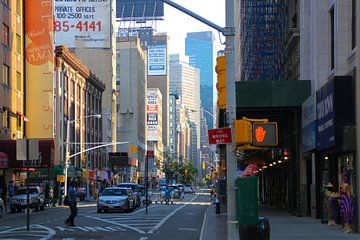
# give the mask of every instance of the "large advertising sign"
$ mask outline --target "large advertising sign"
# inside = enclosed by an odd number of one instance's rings
[[[77,0],[73,1],[61,0],[55,0],[55,6],[54,10],[55,20],[54,26],[55,34],[55,39],[56,45],[66,45],[71,48],[110,48],[111,32],[110,33],[111,23],[111,0]]]
[[[166,75],[167,70],[166,66],[167,62],[166,55],[166,46],[162,46],[158,45],[160,46],[150,46],[148,49],[148,75],[152,76],[159,75]]]
[[[158,106],[157,91],[155,90],[148,90],[147,97],[147,135],[148,141],[157,141],[158,139]]]
[[[128,21],[139,20],[152,20],[161,19],[164,15],[164,3],[160,0],[116,0],[116,18],[120,18],[123,21],[130,20]]]
[[[25,38],[26,58],[26,116],[29,121],[26,125],[26,134],[27,138],[53,138],[54,116],[53,118],[54,106],[54,88],[53,84],[54,78],[54,70],[53,23],[53,2],[46,0],[26,0],[25,4],[26,28]]]

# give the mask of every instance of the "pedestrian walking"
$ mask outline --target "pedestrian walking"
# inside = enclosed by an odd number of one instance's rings
[[[75,226],[74,221],[78,211],[77,208],[77,204],[76,197],[77,199],[76,192],[76,185],[74,181],[70,183],[72,184],[71,185],[68,191],[68,197],[69,203],[70,213],[69,217],[65,220],[65,224],[68,226],[73,227]]]

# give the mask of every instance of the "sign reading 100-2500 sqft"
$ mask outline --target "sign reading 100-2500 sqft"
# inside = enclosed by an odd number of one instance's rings
[[[220,128],[218,129],[212,129],[208,130],[209,144],[230,144],[232,141],[231,128]]]
[[[111,11],[111,0],[55,0],[54,12],[55,18],[54,26],[55,34],[55,39],[56,45],[66,45],[71,48],[77,47],[82,48],[110,48],[110,31],[111,23],[110,19]]]

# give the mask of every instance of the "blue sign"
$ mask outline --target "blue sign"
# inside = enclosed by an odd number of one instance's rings
[[[331,147],[335,145],[335,125],[334,102],[334,79],[328,81],[321,89],[317,91],[316,98],[317,127],[317,136],[318,134],[317,143],[317,149],[320,150],[325,149]]]
[[[316,103],[315,94],[309,96],[307,100],[306,99],[302,105],[302,150],[303,152],[307,152],[312,150],[316,148],[316,138],[317,134],[316,123]]]

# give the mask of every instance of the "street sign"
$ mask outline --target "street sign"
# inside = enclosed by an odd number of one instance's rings
[[[65,181],[65,176],[61,175],[62,176],[57,176],[57,181],[61,183]]]
[[[208,130],[209,144],[228,144],[232,143],[232,141],[231,128],[221,128],[217,129],[210,129]]]
[[[35,160],[39,159],[39,140],[37,139],[29,139],[29,158],[28,160]],[[28,139],[17,139],[16,141],[17,159],[18,160],[27,160],[26,158],[26,140]]]

